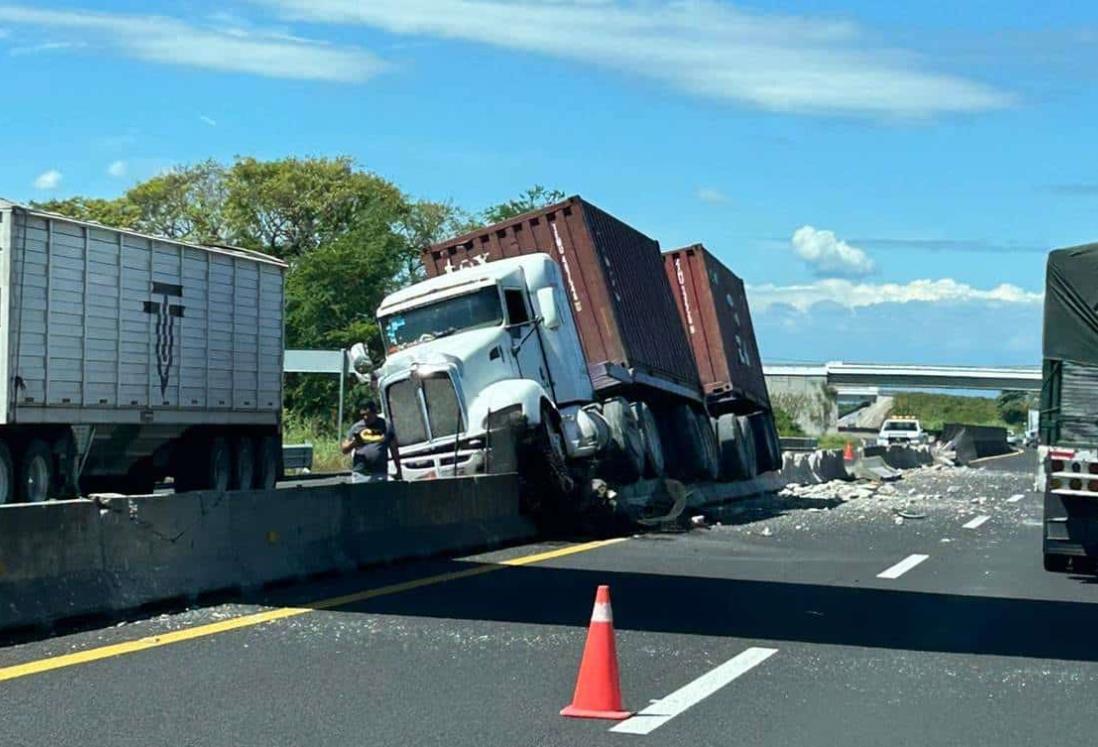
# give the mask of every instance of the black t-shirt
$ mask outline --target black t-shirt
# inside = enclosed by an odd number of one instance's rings
[[[354,423],[346,437],[354,442],[352,467],[353,471],[363,474],[385,474],[387,471],[388,451],[394,435],[383,418],[377,417],[370,426],[363,420]]]

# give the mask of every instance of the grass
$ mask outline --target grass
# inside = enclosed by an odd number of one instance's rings
[[[1002,421],[994,398],[973,397],[928,393],[907,392],[895,394],[892,416],[901,415],[913,416],[919,419],[924,429],[940,430],[946,422],[1005,427],[1009,427]]]
[[[283,422],[283,442],[288,445],[309,443],[313,445],[313,472],[334,472],[345,471],[350,468],[349,457],[342,454],[339,447],[339,437],[329,428],[325,428],[318,421],[301,418],[288,412]]]
[[[827,433],[822,435],[818,439],[818,448],[823,449],[843,449],[848,441],[856,448],[863,445],[864,439],[856,436],[839,433]]]

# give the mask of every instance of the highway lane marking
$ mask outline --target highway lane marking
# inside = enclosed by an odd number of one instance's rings
[[[648,734],[760,664],[779,650],[771,648],[753,647],[748,649],[663,698],[653,703],[632,717],[612,727],[610,732],[644,735]]]
[[[977,464],[1005,458],[1013,457],[1026,453],[1023,451],[1013,451],[1009,453],[970,460],[969,464]]]
[[[977,529],[992,517],[988,515],[982,515],[974,518],[963,525],[963,528],[968,529]]]
[[[921,554],[913,554],[882,572],[877,574],[877,578],[888,579],[896,579],[929,558],[929,555]]]
[[[589,542],[470,568],[406,581],[337,597],[319,600],[299,607],[283,607],[208,624],[72,653],[0,668],[0,682],[93,662],[219,634],[303,615],[315,611],[335,608],[362,601],[489,573],[512,567],[520,567],[593,550],[629,540],[629,537]]]
[[[1007,498],[1007,502],[1011,503],[1015,503],[1021,501],[1025,497],[1024,494],[1017,494]]]

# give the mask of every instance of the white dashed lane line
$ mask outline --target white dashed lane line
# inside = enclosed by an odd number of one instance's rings
[[[612,727],[610,732],[643,735],[648,734],[760,664],[779,650],[771,648],[753,647],[746,650],[665,697],[653,703],[632,717]]]
[[[878,574],[876,578],[887,579],[896,579],[929,558],[929,555],[921,554],[912,554],[903,560]]]
[[[989,515],[981,515],[972,519],[963,525],[963,528],[968,529],[976,529],[983,525],[987,521],[991,518]]]

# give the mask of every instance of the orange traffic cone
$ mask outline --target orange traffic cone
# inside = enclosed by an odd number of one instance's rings
[[[843,456],[845,461],[850,462],[855,460],[855,455],[852,443],[847,441],[844,448]]]
[[[630,717],[632,713],[623,709],[611,608],[609,586],[599,585],[595,602],[572,703],[561,711],[561,715],[570,717],[611,719],[618,720]]]

